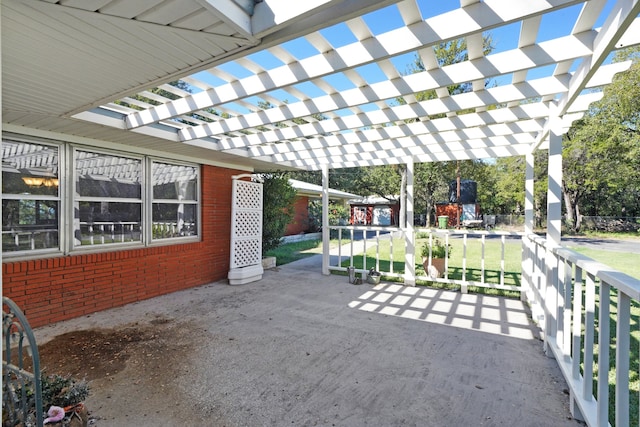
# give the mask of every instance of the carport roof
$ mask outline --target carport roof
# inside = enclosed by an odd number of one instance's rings
[[[292,168],[309,170],[404,163],[410,158],[417,162],[490,158],[526,154],[543,144],[549,132],[562,133],[601,95],[600,88],[630,64],[609,62],[612,51],[640,43],[639,1],[635,0],[401,0],[312,0],[301,2],[234,0],[151,0],[143,2],[122,2],[115,0],[3,0],[2,5],[2,98],[4,131],[54,137],[61,134],[78,141],[104,141],[158,153],[261,170]],[[442,66],[437,60],[433,47],[453,40],[465,40],[469,56],[457,64]],[[482,36],[492,35],[496,49],[485,55]],[[426,70],[408,74],[408,65],[418,57]],[[435,90],[434,99],[421,100],[416,93]],[[466,93],[450,93],[450,86],[466,85]],[[180,79],[181,88],[167,84]]]

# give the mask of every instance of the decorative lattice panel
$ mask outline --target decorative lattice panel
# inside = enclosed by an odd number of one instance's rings
[[[232,213],[231,248],[230,268],[237,268],[261,264],[262,254],[262,184],[254,182],[245,181],[234,179],[233,184]]]
[[[262,212],[242,211],[238,211],[234,214],[236,226],[234,230],[233,230],[236,238],[243,237],[248,237],[261,235],[261,220]]]

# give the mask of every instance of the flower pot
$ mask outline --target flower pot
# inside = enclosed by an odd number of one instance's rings
[[[430,278],[434,279],[443,276],[445,271],[445,258],[432,258],[431,266],[429,266],[428,258],[423,258],[423,265],[426,275]]]

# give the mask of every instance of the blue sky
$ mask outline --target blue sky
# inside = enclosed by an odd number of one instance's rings
[[[580,12],[582,4],[565,8],[543,16],[539,33],[536,42],[541,42],[570,34],[572,26]],[[403,25],[399,12],[395,6],[391,6],[365,15],[364,20],[374,34],[380,34],[397,28]],[[520,29],[520,23],[515,23],[490,30],[495,48],[492,53],[497,53],[516,48]],[[423,20],[459,7],[459,0],[418,0]],[[332,46],[337,48],[357,41],[345,24],[339,24],[320,31]],[[319,53],[303,37],[282,45],[299,60]],[[284,64],[268,52],[258,52],[248,58],[267,69],[272,69]],[[377,65],[371,64],[356,69],[370,84],[381,81],[386,78]],[[353,83],[339,72],[324,79],[338,90],[347,90],[354,87]],[[391,59],[399,73],[405,73],[415,57],[413,52]],[[252,73],[235,63],[221,65],[220,68],[240,78],[252,75]],[[298,84],[298,88],[312,97],[325,94],[311,82]],[[214,86],[224,84],[225,82],[203,71],[193,76]],[[538,78],[551,75],[554,67],[550,66],[529,71],[528,78]],[[295,102],[291,95],[281,91],[274,91],[269,94],[280,99],[285,99],[289,102]],[[510,83],[510,76],[504,76],[494,80],[497,85]],[[248,112],[245,107],[231,104],[228,106],[242,112]],[[610,10],[615,0],[609,0],[603,16]],[[258,98],[251,98],[248,102],[257,103]],[[596,26],[601,26],[604,22],[598,22]],[[365,105],[363,109],[368,109]]]

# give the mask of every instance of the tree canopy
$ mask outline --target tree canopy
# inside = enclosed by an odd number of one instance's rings
[[[629,70],[616,76],[611,84],[604,89],[604,97],[598,102],[593,104],[584,118],[574,124],[563,140],[563,190],[567,223],[575,230],[580,230],[580,215],[634,216],[640,214],[640,135],[638,127],[640,123],[640,73],[639,50],[635,49],[618,52],[615,61],[631,59],[633,62]]]

